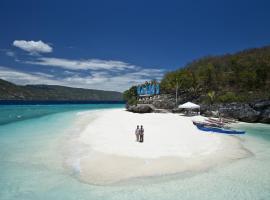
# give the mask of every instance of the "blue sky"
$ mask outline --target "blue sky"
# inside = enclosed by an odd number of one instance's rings
[[[134,1],[124,0],[73,1],[11,0],[1,0],[0,5],[0,78],[20,84],[56,84],[68,86],[99,89],[123,91],[133,85],[154,78],[160,79],[168,71],[182,67],[187,63],[203,56],[231,53],[247,48],[264,46],[270,44],[270,1],[264,0],[251,1],[247,0],[203,0],[164,1],[138,0]]]

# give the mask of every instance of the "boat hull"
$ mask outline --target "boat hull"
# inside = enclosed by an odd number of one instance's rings
[[[210,132],[220,133],[227,134],[245,134],[245,131],[241,131],[233,130],[225,129],[214,127],[207,127],[203,125],[196,125],[198,129],[203,131]]]

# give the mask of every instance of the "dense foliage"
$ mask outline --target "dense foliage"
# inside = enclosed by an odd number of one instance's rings
[[[175,92],[177,81],[179,86],[179,93],[194,94],[194,93],[199,94],[199,101],[208,101],[209,103],[218,102],[233,102],[250,101],[258,99],[270,99],[270,46],[266,47],[246,50],[232,55],[216,56],[210,56],[197,60],[178,70],[166,74],[161,82],[161,91],[164,93],[170,93]]]
[[[77,88],[73,88],[61,86],[51,85],[32,85],[20,86],[0,79],[0,100],[64,100],[73,101],[71,100],[78,101],[122,101],[122,93],[118,92],[87,89]]]
[[[255,100],[263,100],[270,99],[270,46],[265,47],[250,49],[233,54],[229,54],[221,56],[210,56],[194,61],[179,69],[165,74],[160,84],[161,89],[161,93],[167,93],[165,94],[175,93],[177,87],[178,89],[179,99],[186,100],[208,103],[210,104],[218,102],[224,103],[233,102],[247,102]],[[124,99],[131,104],[136,104],[136,87],[133,86],[128,90],[124,92]]]
[[[137,104],[137,88],[136,86],[132,86],[129,90],[127,90],[123,93],[123,97],[126,102],[130,105],[134,105]]]

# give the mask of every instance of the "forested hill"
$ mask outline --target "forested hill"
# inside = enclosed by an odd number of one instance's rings
[[[122,93],[118,92],[111,91],[95,90],[89,89],[75,88],[53,85],[30,85],[22,86],[16,85],[7,81],[0,79],[0,100],[40,100],[45,101],[43,100],[56,101],[122,101]]]
[[[221,56],[211,56],[196,60],[185,66],[185,67],[175,71],[167,73],[161,81],[161,91],[164,93],[171,93],[175,92],[177,82],[178,82],[180,95],[187,94],[183,96],[194,98],[202,102],[206,101],[219,102],[240,102],[251,101],[261,99],[270,99],[270,46],[265,47],[250,49],[233,54],[229,54]]]

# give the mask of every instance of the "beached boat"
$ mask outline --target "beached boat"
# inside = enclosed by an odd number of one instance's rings
[[[221,124],[214,123],[208,122],[194,121],[193,120],[193,124],[197,126],[197,125],[201,126],[205,126],[216,127],[221,128],[224,126]]]
[[[242,131],[238,130],[240,131],[237,130],[227,129],[216,127],[206,125],[202,124],[198,124],[197,122],[197,124],[193,122],[194,126],[195,124],[196,126],[199,130],[210,132],[220,133],[229,134],[245,134],[245,131]]]

